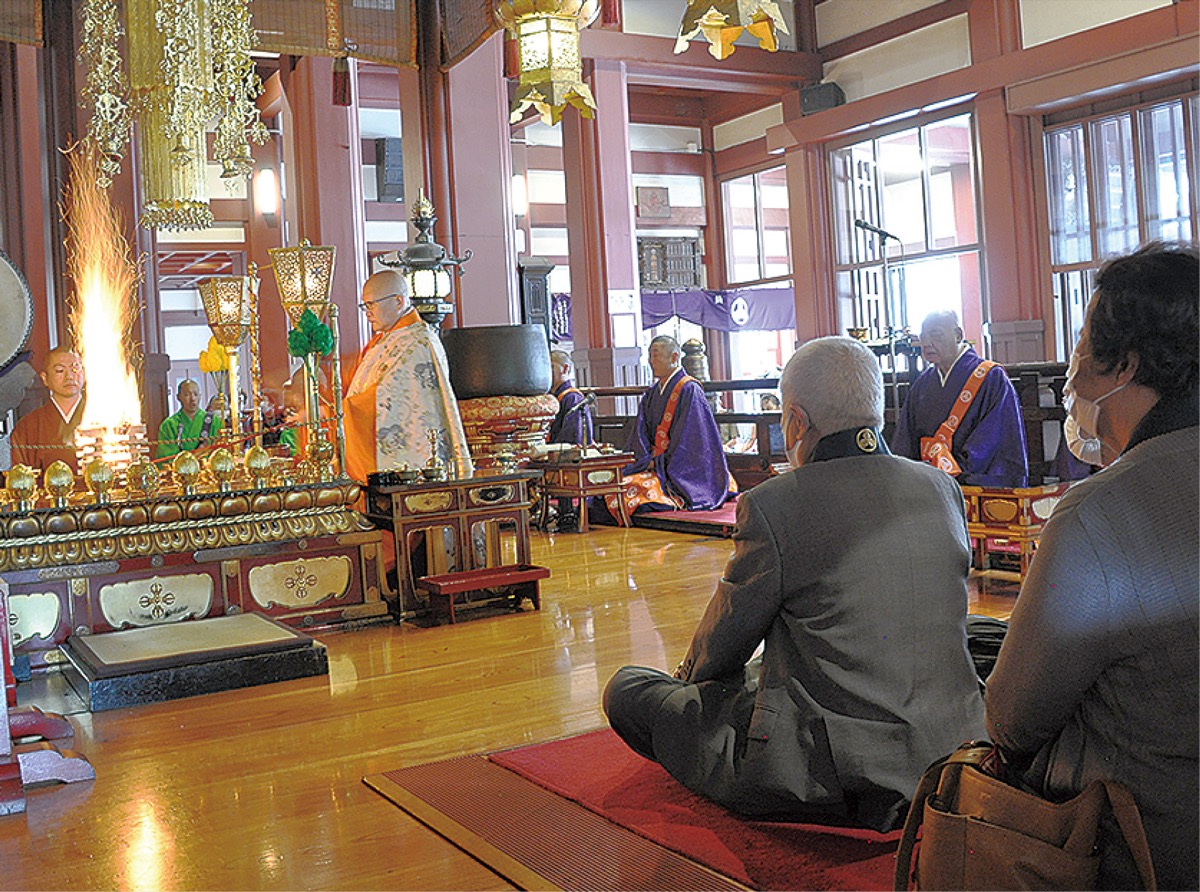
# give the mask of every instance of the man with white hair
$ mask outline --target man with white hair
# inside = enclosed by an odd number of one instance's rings
[[[890,455],[882,437],[883,389],[877,360],[867,347],[847,337],[809,341],[794,354],[781,376],[782,420],[787,455],[794,470],[760,484],[739,498],[733,553],[675,677],[655,669],[627,666],[616,673],[605,691],[604,706],[613,729],[637,752],[659,763],[690,789],[744,815],[804,821],[851,821],[882,831],[897,825],[927,764],[984,731],[983,702],[966,643],[967,587],[970,557],[962,495],[950,477],[926,465]]]
[[[472,465],[455,396],[450,383],[446,355],[436,332],[421,318],[408,299],[407,283],[398,271],[388,270],[371,275],[364,284],[361,306],[375,334],[365,346],[343,402],[345,422],[347,475],[364,483],[371,472],[398,468],[405,464],[416,469],[424,466],[430,455],[429,430],[442,431],[440,457],[459,477],[471,474]]]
[[[901,411],[891,445],[896,454],[927,462],[956,478],[961,485],[996,487],[1024,487],[1028,481],[1028,459],[1022,414],[1017,394],[1004,368],[994,362],[982,359],[965,340],[955,312],[940,311],[929,314],[923,321],[920,340],[923,357],[929,365],[913,383]]]

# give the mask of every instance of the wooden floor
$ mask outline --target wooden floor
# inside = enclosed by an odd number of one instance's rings
[[[534,559],[554,572],[543,584],[542,611],[473,619],[431,629],[408,623],[317,636],[329,647],[330,675],[118,711],[75,715],[77,749],[89,757],[98,772],[96,782],[31,791],[26,815],[0,818],[0,889],[234,890],[239,889],[507,889],[508,885],[363,785],[362,776],[408,765],[568,736],[603,726],[600,695],[611,674],[626,662],[672,668],[681,658],[731,548],[730,542],[648,530],[599,528],[585,535],[534,534]],[[1013,583],[985,580],[973,596],[971,610],[1007,618],[1016,592]],[[21,686],[22,700],[45,695],[53,686],[44,680]]]

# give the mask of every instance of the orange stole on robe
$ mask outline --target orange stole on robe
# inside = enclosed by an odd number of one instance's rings
[[[351,478],[366,483],[367,475],[376,471],[376,434],[377,430],[376,409],[377,384],[343,399],[343,418],[345,434],[346,472]],[[388,331],[376,333],[363,348],[362,357],[366,356],[384,334],[423,321],[415,309],[410,309]]]

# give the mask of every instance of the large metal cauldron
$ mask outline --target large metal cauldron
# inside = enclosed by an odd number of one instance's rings
[[[443,344],[448,360],[451,383],[456,397],[459,401],[492,396],[532,396],[548,393],[551,383],[550,359],[545,327],[538,324],[510,325],[455,328],[443,332]]]

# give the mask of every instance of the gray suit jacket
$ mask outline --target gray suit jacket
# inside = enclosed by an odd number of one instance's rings
[[[734,553],[697,630],[683,668],[687,684],[669,696],[654,728],[655,753],[671,773],[695,790],[740,812],[761,815],[822,818],[841,815],[882,830],[895,825],[926,766],[967,739],[984,737],[984,707],[966,644],[967,580],[970,558],[962,495],[951,478],[932,467],[894,456],[857,456],[818,462],[763,483],[739,499]],[[760,642],[765,642],[761,661],[750,659]]]

